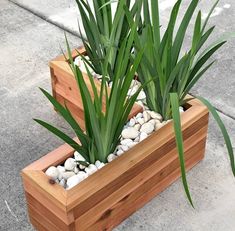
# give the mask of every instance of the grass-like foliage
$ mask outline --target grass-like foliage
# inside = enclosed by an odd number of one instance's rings
[[[118,53],[117,58],[118,71],[113,76],[113,85],[109,94],[108,91],[108,56],[102,64],[102,79],[100,92],[98,91],[95,85],[93,77],[87,68],[89,78],[93,92],[89,92],[81,72],[78,67],[74,64],[68,42],[66,37],[67,49],[71,68],[76,79],[80,91],[83,104],[86,132],[84,133],[67,108],[59,104],[49,93],[44,90],[41,90],[44,94],[63,117],[71,127],[80,141],[80,144],[76,142],[60,130],[49,124],[41,120],[34,120],[67,143],[80,153],[89,163],[94,163],[97,159],[103,162],[107,162],[107,156],[114,151],[119,141],[122,130],[128,118],[128,116],[132,108],[141,89],[132,96],[127,98],[127,94],[141,59],[143,52],[140,52],[132,63],[129,61],[131,60],[130,55],[136,31],[136,27],[134,27],[128,35],[123,40]],[[91,98],[93,94],[95,98]],[[105,101],[105,109],[103,103]]]
[[[111,81],[112,79],[112,73],[118,71],[118,53],[121,46],[123,40],[129,33],[130,27],[127,21],[123,8],[124,4],[130,11],[133,18],[141,5],[141,0],[136,0],[131,7],[130,0],[121,0],[117,1],[103,0],[94,0],[90,3],[84,0],[76,0],[81,17],[86,36],[86,38],[83,37],[80,26],[80,34],[82,39],[88,55],[91,61],[90,65],[97,74],[102,74],[102,64],[106,58],[109,66],[108,70],[110,73]],[[118,5],[116,7],[110,7],[113,2]]]
[[[185,169],[182,133],[180,123],[179,106],[185,104],[185,97],[197,82],[212,65],[214,61],[207,62],[211,57],[226,41],[222,40],[206,46],[206,42],[214,30],[214,26],[207,28],[208,21],[219,0],[216,1],[204,22],[203,23],[201,11],[199,9],[195,20],[191,46],[188,51],[183,53],[182,49],[187,29],[198,6],[199,0],[192,0],[189,5],[178,28],[176,28],[178,13],[179,13],[182,0],[177,0],[171,12],[170,18],[166,30],[162,32],[159,14],[159,6],[157,0],[143,0],[143,15],[136,16],[137,20],[134,20],[129,10],[125,7],[126,14],[130,25],[136,24],[140,27],[139,34],[135,39],[135,51],[136,55],[145,45],[144,55],[137,72],[139,80],[143,83],[151,79],[155,80],[144,87],[147,98],[147,104],[151,110],[158,112],[167,120],[173,118],[177,145],[181,167],[183,185],[189,201],[193,206],[187,183]],[[220,127],[226,143],[230,159],[233,173],[235,175],[234,155],[230,139],[224,126],[216,111],[213,107],[206,99],[199,98],[209,109]]]

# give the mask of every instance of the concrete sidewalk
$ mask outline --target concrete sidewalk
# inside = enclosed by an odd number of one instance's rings
[[[20,175],[20,170],[27,165],[63,143],[33,122],[32,118],[41,118],[65,129],[69,134],[69,129],[63,121],[53,110],[51,106],[38,90],[39,86],[50,90],[50,84],[49,68],[47,64],[49,60],[60,54],[60,45],[64,46],[64,32],[56,24],[63,28],[76,24],[70,24],[74,19],[76,12],[74,1],[47,1],[23,0],[15,0],[19,5],[14,4],[6,0],[1,0],[0,5],[0,47],[1,51],[0,64],[0,94],[1,100],[0,109],[0,165],[1,169],[0,180],[0,231],[29,231],[34,230],[28,222],[27,213]],[[187,202],[180,180],[179,180],[116,228],[115,231],[136,231],[140,230],[147,231],[193,231],[233,231],[235,226],[235,182],[231,172],[222,137],[213,120],[211,119],[205,159],[188,173],[188,180],[196,208],[192,209]],[[235,52],[234,48],[235,43],[232,39],[217,55],[218,62],[192,92],[206,97],[221,111],[221,115],[235,143],[235,122],[234,118],[235,112],[235,81],[233,77],[234,71]],[[235,7],[231,0],[220,2],[220,14],[212,18],[212,22],[218,25],[217,34],[227,31],[235,31],[234,21]],[[68,34],[71,46],[76,47],[82,43],[78,37]],[[163,18],[167,20],[168,7],[171,1],[169,0],[167,6],[166,1],[161,1]],[[58,20],[50,21],[51,14],[63,18],[68,16],[68,21]],[[207,13],[210,0],[203,7]],[[27,8],[36,14],[32,13],[19,6]],[[67,12],[67,16],[63,16],[63,12]],[[73,26],[68,30],[73,31]]]

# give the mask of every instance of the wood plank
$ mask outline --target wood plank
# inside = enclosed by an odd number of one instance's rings
[[[38,222],[36,223],[38,223],[49,231],[64,231],[55,225],[57,224],[53,224],[47,217],[40,214],[39,214],[38,210],[29,205],[28,208],[29,213],[32,218]]]
[[[139,174],[134,177],[128,182],[117,190],[110,194],[109,196],[93,207],[87,212],[80,216],[77,216],[76,211],[76,207],[74,210],[75,220],[77,217],[76,224],[83,228],[81,230],[86,230],[90,225],[95,223],[95,221],[103,220],[107,211],[111,213],[117,213],[113,210],[122,210],[123,204],[128,203],[132,204],[136,199],[138,197],[150,190],[153,185],[161,181],[166,177],[173,171],[179,167],[179,163],[178,156],[176,149],[173,150],[147,168],[140,170]],[[188,160],[197,154],[201,150],[205,149],[205,131],[208,129],[205,127],[196,134],[188,139],[185,143],[185,159]],[[86,219],[88,217],[91,219]]]
[[[32,217],[29,217],[31,223],[37,231],[49,231],[49,230],[45,228],[42,224]]]
[[[38,212],[41,216],[45,216],[46,218],[50,220],[50,222],[56,225],[60,230],[67,231],[75,230],[75,226],[74,221],[73,219],[71,223],[64,223],[63,220],[62,221],[60,217],[58,217],[57,209],[52,211],[49,209],[48,208],[47,204],[43,204],[41,203],[30,194],[26,192],[27,193],[25,193],[28,206],[38,211]]]

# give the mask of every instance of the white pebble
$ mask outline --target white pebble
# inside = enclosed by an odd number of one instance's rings
[[[85,159],[79,152],[75,151],[74,153],[74,157],[76,161],[87,161]]]
[[[133,127],[135,124],[136,123],[134,119],[133,118],[131,119],[130,120],[128,124],[130,127]]]
[[[106,165],[104,163],[99,161],[98,159],[95,163],[95,166],[99,169],[100,169]]]
[[[46,170],[45,174],[54,180],[56,180],[59,176],[59,171],[56,167],[52,166],[50,167]]]
[[[99,161],[98,159],[95,163],[96,167],[99,169],[100,169],[106,165],[104,163]]]
[[[136,142],[138,143],[140,141],[140,137],[139,136],[133,141]]]
[[[73,176],[69,178],[68,177],[67,184],[67,189],[70,189],[80,183],[83,179],[83,178],[78,175],[75,175]]]
[[[138,142],[132,142],[132,143],[130,146],[129,144],[129,148],[131,148],[138,144]]]
[[[62,173],[63,173],[65,172],[60,172],[58,177],[58,181],[59,179],[61,181],[63,178]]]
[[[90,164],[89,166],[85,168],[85,172],[89,175],[90,175],[97,171],[98,169],[94,164]]]
[[[65,183],[66,183],[64,179],[61,179],[59,183],[59,185],[62,185],[60,186],[65,187]]]
[[[79,170],[77,167],[78,166],[76,166],[73,171],[74,171],[75,175],[76,174],[80,171]]]
[[[124,152],[129,150],[129,147],[126,145],[122,145],[121,148]]]
[[[110,154],[109,156],[108,154],[107,161],[110,162],[117,158],[117,156],[113,154]]]
[[[101,163],[102,162],[98,160],[95,162],[95,166],[98,168]]]
[[[120,156],[125,152],[123,150],[119,150],[115,153],[119,156]]]
[[[155,131],[159,130],[160,128],[164,126],[164,124],[162,123],[156,123],[155,126]]]
[[[69,171],[72,171],[74,168],[75,166],[76,168],[77,164],[75,160],[76,159],[70,158],[69,158],[65,161],[64,165],[65,169]]]
[[[157,120],[159,122],[158,120],[152,119],[148,121],[150,122],[148,123],[153,123],[151,124],[155,125]]]
[[[140,106],[144,108],[144,105],[142,101],[137,101],[136,103],[140,105]]]
[[[81,64],[81,57],[79,56],[75,58],[74,63],[76,65],[79,67]]]
[[[79,164],[79,169],[81,169],[82,170],[86,168],[87,167],[81,164]]]
[[[88,175],[87,173],[83,171],[79,171],[77,175],[80,179],[84,180],[85,179],[89,176]]]
[[[150,118],[149,112],[148,114],[145,110],[143,113],[144,122],[148,122],[149,121],[151,117]]]
[[[148,136],[148,134],[144,132],[141,132],[139,140],[140,142],[147,138]]]
[[[142,118],[143,116],[143,114],[142,113],[138,113],[135,118],[138,119],[138,118]]]
[[[182,113],[184,112],[184,109],[181,105],[179,108],[179,112]]]
[[[133,96],[138,90],[139,87],[136,85],[132,87],[128,90],[128,91],[127,95],[129,96]]]
[[[65,172],[65,170],[66,172],[65,167],[61,166],[57,166],[58,171],[59,169],[60,174],[61,172]]]
[[[133,127],[136,128],[139,132],[139,130],[141,126],[140,124],[137,124]]]
[[[122,131],[122,137],[125,139],[134,139],[139,135],[139,131],[135,128],[134,127],[130,127],[125,129]]]
[[[129,146],[127,145],[133,142],[132,139],[124,139],[120,142],[122,146],[123,145],[126,145]]]
[[[140,125],[143,125],[145,122],[143,118],[138,118],[137,121]]]
[[[162,117],[159,113],[152,111],[149,112],[149,113],[151,117],[151,118],[155,119],[159,119],[157,120],[162,121]]]
[[[145,132],[143,133],[149,134],[153,132],[154,130],[154,125],[151,123],[146,123],[144,124],[143,124],[140,130],[140,132]]]
[[[66,180],[71,177],[75,175],[75,173],[71,171],[67,171],[69,172],[65,172],[61,173],[62,179],[65,179]]]
[[[137,100],[142,100],[146,99],[146,95],[143,90],[141,92],[140,90],[139,96],[138,94]]]

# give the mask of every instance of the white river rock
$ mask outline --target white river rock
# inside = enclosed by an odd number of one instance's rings
[[[148,136],[148,134],[144,132],[141,132],[140,136],[139,141],[140,142],[147,138]]]
[[[144,111],[143,114],[144,122],[148,122],[149,121],[151,117],[150,117],[149,113],[146,112],[148,111]]]
[[[77,161],[87,161],[85,159],[79,152],[75,151],[74,154],[74,159]]]
[[[66,180],[71,177],[75,175],[76,174],[72,171],[69,171],[61,173],[62,180],[63,179],[65,179]]]
[[[75,160],[76,159],[70,158],[69,158],[65,161],[64,165],[65,169],[69,171],[73,171],[73,170],[77,165],[77,164]]]
[[[145,123],[145,125],[144,123],[140,129],[140,132],[143,132],[147,134],[151,134],[154,130],[154,125],[151,123]]]
[[[147,112],[149,113],[152,119],[158,119],[156,120],[162,121],[163,118],[162,117],[159,113],[152,111]]]
[[[117,156],[113,154],[109,154],[107,158],[107,161],[110,162],[117,158]]]
[[[130,127],[125,129],[122,131],[122,137],[125,139],[134,139],[139,135],[139,131],[135,128],[134,127]]]
[[[122,146],[123,145],[129,146],[129,144],[133,142],[132,139],[124,139],[120,142]]]
[[[45,174],[51,178],[51,179],[56,180],[59,176],[60,171],[59,173],[59,171],[56,167],[52,166],[50,167],[46,170]]]
[[[85,168],[85,172],[89,175],[90,175],[96,172],[98,169],[94,164],[90,164],[89,166]]]

